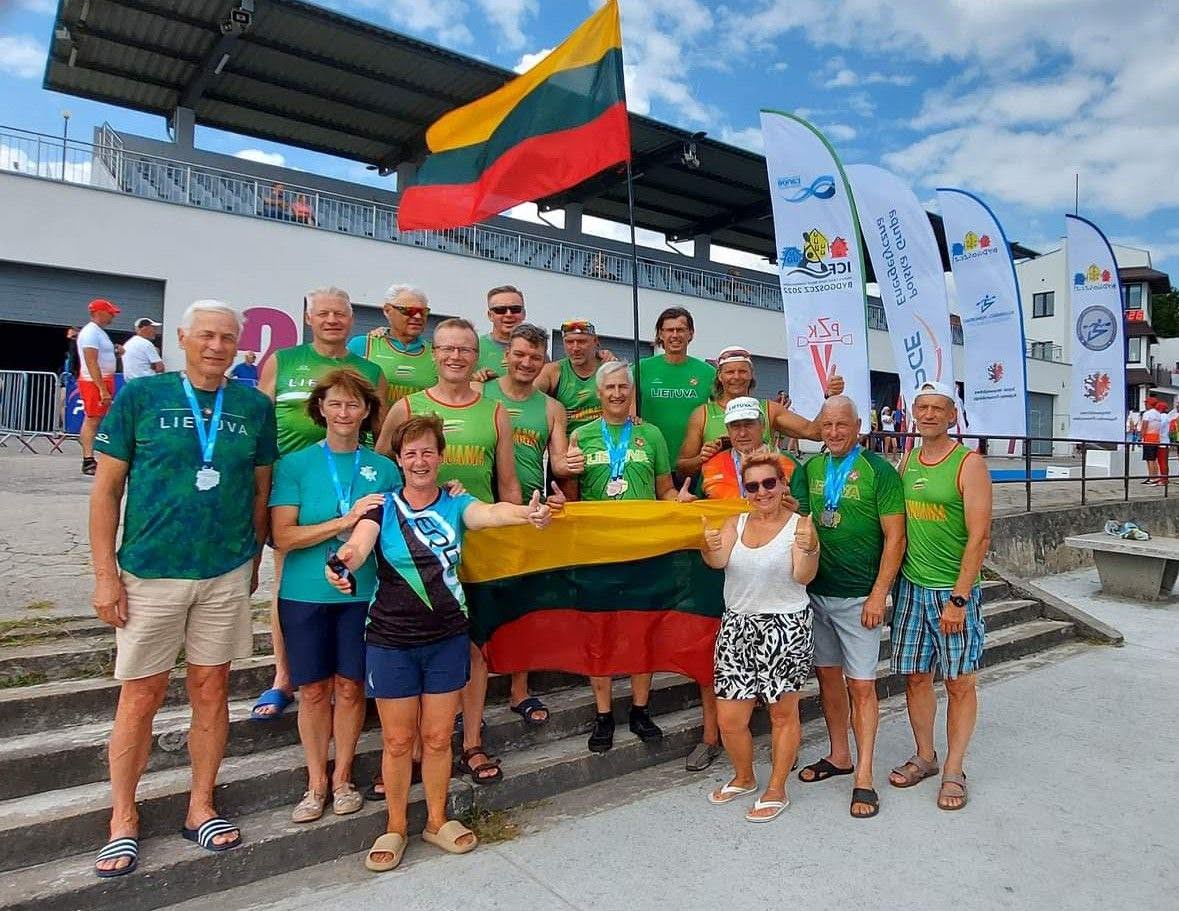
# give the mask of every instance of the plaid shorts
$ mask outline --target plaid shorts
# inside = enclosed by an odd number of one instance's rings
[[[951,595],[951,589],[930,589],[916,584],[901,575],[896,589],[891,636],[892,651],[891,668],[895,674],[927,673],[936,666],[946,679],[976,672],[983,653],[985,629],[981,606],[981,590],[977,585],[972,588],[966,608],[964,632],[946,635],[940,629],[941,611]]]

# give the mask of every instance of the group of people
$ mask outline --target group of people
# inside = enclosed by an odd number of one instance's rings
[[[889,777],[900,788],[936,774],[934,675],[940,669],[949,691],[948,746],[937,805],[957,810],[968,800],[963,763],[976,712],[974,681],[984,634],[977,580],[990,533],[990,480],[981,459],[948,436],[956,418],[953,391],[933,382],[912,393],[920,445],[896,468],[859,444],[862,421],[834,376],[820,415],[801,417],[784,402],[758,400],[751,352],[729,345],[710,363],[687,354],[695,332],[692,314],[679,306],[662,311],[654,326],[659,353],[634,367],[601,347],[592,321],[570,318],[559,327],[566,356],[550,361],[548,332],[527,322],[524,295],[506,284],[486,294],[490,331],[482,334],[466,319],[445,319],[424,339],[431,305],[421,289],[395,284],[384,296],[385,327],[357,337],[348,293],[330,286],[305,296],[310,342],[271,353],[261,367],[257,388],[224,380],[236,354],[241,317],[226,303],[199,300],[186,311],[177,330],[185,367],[128,383],[99,425],[93,446],[100,456],[90,510],[96,613],[116,628],[116,678],[123,682],[110,747],[111,839],[95,860],[99,877],[126,875],[139,861],[135,790],[151,751],[151,725],[182,647],[191,709],[192,790],[181,834],[209,851],[239,846],[242,831],[214,807],[214,784],[226,741],[229,661],[252,654],[250,599],[265,544],[274,547],[274,679],[253,709],[260,724],[280,716],[298,692],[298,726],[308,768],[308,788],[291,815],[295,823],[359,811],[366,799],[387,801],[388,827],[365,857],[370,870],[392,870],[407,850],[409,783],[420,775],[427,799],[424,840],[455,854],[473,850],[477,836],[445,813],[453,734],[462,731],[458,769],[478,785],[492,785],[505,773],[481,742],[488,672],[479,643],[471,640],[459,570],[465,530],[510,525],[545,527],[569,500],[746,499],[748,513],[701,532],[701,558],[725,574],[725,606],[716,646],[715,684],[702,686],[703,737],[686,759],[688,769],[705,769],[727,749],[736,775],[708,798],[722,804],[756,791],[748,720],[756,703],[768,705],[773,726],[773,771],[746,818],[764,823],[782,812],[799,741],[798,694],[815,665],[830,737],[828,754],[799,771],[804,783],[853,773],[852,816],[876,815],[872,760],[877,718],[875,681],[887,598],[893,593],[893,670],[905,675],[916,752]],[[362,793],[351,774],[367,698],[375,699],[384,741],[381,775]],[[615,733],[611,679],[590,678],[597,709],[587,745],[595,753],[612,749]],[[651,673],[635,673],[627,726],[643,742],[663,737],[649,706]],[[550,712],[522,674],[513,674],[509,706],[527,726],[547,724]],[[776,437],[823,441],[825,451],[802,463],[771,445]]]
[[[1169,451],[1172,445],[1179,443],[1179,407],[1154,397],[1147,397],[1144,411],[1129,410],[1126,421],[1127,441],[1132,444],[1142,444],[1142,457],[1148,476],[1140,482],[1145,485],[1167,485],[1169,480]]]

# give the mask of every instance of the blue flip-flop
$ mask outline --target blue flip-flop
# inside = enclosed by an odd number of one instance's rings
[[[510,711],[521,716],[526,725],[538,727],[548,723],[550,719],[550,712],[540,699],[535,696],[529,696],[514,706],[509,706]],[[537,712],[544,712],[544,717],[540,719],[533,717]]]
[[[270,688],[262,693],[251,710],[251,720],[263,722],[273,721],[281,716],[294,700],[294,696],[276,688]],[[272,714],[259,714],[258,709],[270,706],[277,706],[277,711]]]
[[[221,817],[213,817],[195,828],[182,827],[181,834],[185,839],[192,841],[202,848],[214,852],[222,852],[238,847],[242,842],[240,830],[236,825]],[[213,839],[229,832],[238,832],[236,840],[221,844],[216,844]]]
[[[119,837],[112,840],[100,850],[95,859],[95,874],[101,878],[111,878],[129,874],[137,868],[138,860],[138,840],[134,837]],[[108,860],[116,860],[123,857],[131,858],[129,864],[121,868],[115,868],[107,870],[98,869],[97,863]]]

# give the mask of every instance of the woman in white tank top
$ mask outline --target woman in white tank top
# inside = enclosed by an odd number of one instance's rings
[[[758,791],[753,764],[753,745],[748,723],[758,701],[768,706],[772,729],[772,769],[767,787],[746,814],[747,821],[758,823],[772,821],[789,805],[785,785],[800,743],[799,692],[809,676],[813,655],[811,613],[805,585],[813,579],[818,569],[818,540],[809,516],[800,518],[782,500],[788,488],[777,456],[768,454],[748,457],[742,465],[742,482],[752,512],[727,520],[720,530],[705,527],[702,554],[707,565],[725,570],[725,608],[715,650],[715,688],[722,741],[736,773],[730,783],[709,793],[709,801],[717,806]]]

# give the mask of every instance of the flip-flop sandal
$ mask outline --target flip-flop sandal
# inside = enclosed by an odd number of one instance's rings
[[[879,796],[875,789],[859,788],[853,788],[849,812],[852,817],[858,819],[867,819],[876,816],[879,812]],[[856,804],[864,804],[872,807],[872,812],[858,814],[853,810]]]
[[[514,706],[509,706],[510,711],[521,716],[527,726],[541,726],[547,723],[550,718],[549,710],[540,699],[534,696],[529,696]],[[534,718],[535,713],[544,712],[543,718]]]
[[[261,694],[251,710],[251,720],[261,722],[269,722],[281,717],[294,700],[294,696],[276,688],[269,688]],[[272,707],[277,707],[275,712],[268,714],[259,714],[259,708]]]
[[[365,867],[372,872],[387,872],[397,867],[403,858],[407,842],[407,838],[399,833],[385,833],[377,838],[368,852],[365,859]],[[393,855],[393,860],[377,862],[373,860],[373,854],[387,853]]]
[[[934,760],[930,762],[923,759],[916,753],[899,766],[893,768],[891,772],[905,779],[903,783],[898,784],[889,777],[889,781],[892,786],[898,788],[906,788],[911,787],[930,777],[938,774],[939,769],[935,752]],[[917,771],[911,771],[910,766]]]
[[[111,878],[129,874],[137,868],[138,860],[138,839],[134,837],[120,837],[111,840],[100,850],[95,859],[95,874],[101,878]],[[129,864],[123,867],[104,870],[98,868],[97,864],[102,861],[115,860],[125,857],[130,858]]]
[[[719,789],[719,792],[715,790],[709,792],[707,796],[710,803],[717,806],[727,804],[740,797],[758,791],[758,786],[756,782],[750,787],[744,788],[734,786],[731,782]]]
[[[955,811],[963,809],[967,805],[969,798],[966,783],[966,774],[948,774],[943,777],[939,790],[937,802],[938,808],[945,811]],[[943,803],[944,798],[961,798],[961,803],[955,806],[950,806]],[[956,787],[961,793],[946,793],[947,786]]]
[[[465,854],[473,850],[478,844],[477,836],[466,846],[459,846],[458,841],[467,835],[475,835],[472,831],[457,820],[448,820],[435,834],[424,830],[421,835],[422,840],[432,844],[449,853],[456,854]]]
[[[789,806],[790,802],[788,798],[783,800],[756,800],[750,811],[746,813],[745,818],[748,822],[755,823],[764,823],[769,822],[775,819]],[[755,812],[770,809],[774,810],[773,814],[766,816],[757,816],[751,815]]]
[[[479,785],[487,785],[500,781],[503,774],[499,759],[490,757],[481,744],[463,751],[458,766],[461,773],[469,775],[472,783]],[[488,761],[472,767],[470,760],[480,754],[487,756]]]
[[[804,783],[815,783],[823,781],[829,778],[854,774],[854,767],[840,768],[834,765],[827,758],[823,758],[806,766],[799,770],[798,779]],[[802,774],[808,771],[815,777],[804,778]]]
[[[213,817],[195,828],[182,827],[181,834],[184,838],[211,852],[223,852],[241,846],[242,840],[239,828],[222,817]],[[231,832],[238,832],[237,837],[230,842],[219,844],[215,843],[214,838]]]

